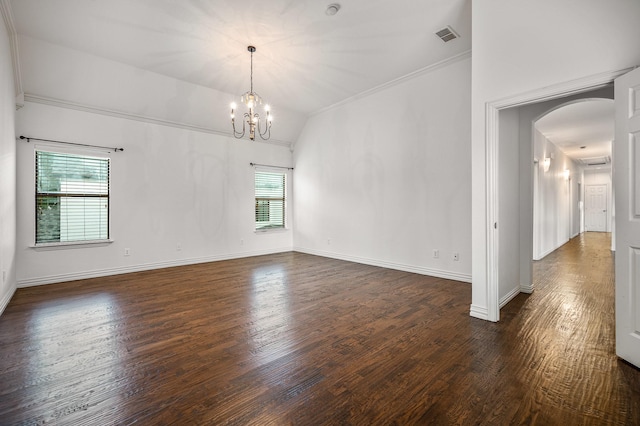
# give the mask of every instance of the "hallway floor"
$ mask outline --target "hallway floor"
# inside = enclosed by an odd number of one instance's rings
[[[546,407],[541,415],[553,423],[571,424],[576,421],[581,424],[640,424],[640,370],[615,357],[614,264],[610,233],[586,232],[576,237],[540,261],[534,262],[534,292],[530,295],[521,294],[501,310],[501,322],[511,340],[508,351],[519,358],[518,375],[529,389],[523,401],[530,405],[529,410]]]

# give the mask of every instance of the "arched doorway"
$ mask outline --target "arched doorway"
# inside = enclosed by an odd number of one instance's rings
[[[603,98],[585,98],[564,103],[546,112],[534,121],[532,129],[533,155],[534,159],[533,188],[533,260],[541,259],[584,231],[612,232],[613,198],[611,171],[611,152],[615,126],[613,99]]]
[[[543,206],[546,210],[553,209],[553,213],[564,222],[560,225],[554,223],[549,226],[553,241],[568,240],[572,230],[579,224],[579,220],[573,219],[568,211],[573,199],[577,202],[580,192],[576,185],[583,180],[576,177],[580,175],[577,166],[570,166],[564,154],[550,155],[551,149],[536,150],[534,123],[551,112],[565,106],[590,99],[613,99],[613,87],[609,85],[601,88],[560,98],[498,110],[498,143],[495,170],[497,170],[496,189],[499,195],[495,209],[500,226],[494,234],[497,259],[493,261],[496,276],[498,309],[504,306],[514,297],[521,292],[529,293],[533,291],[533,273],[532,266],[534,238],[534,171],[537,166],[538,184],[543,179],[557,181],[558,193],[553,197],[565,197],[560,200],[556,199]],[[538,215],[537,220],[547,220],[546,215]],[[565,214],[558,216],[558,211],[563,209]],[[540,240],[539,248],[544,246]]]

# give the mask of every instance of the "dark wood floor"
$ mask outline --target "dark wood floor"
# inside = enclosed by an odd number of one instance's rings
[[[468,284],[296,253],[280,254],[102,278],[19,290],[0,319],[0,425],[25,424],[293,424],[304,425],[343,424],[363,425],[378,424],[640,424],[640,371],[617,359],[614,353],[613,269],[608,234],[590,234],[577,238],[535,265],[536,289],[532,295],[520,295],[502,310],[502,322],[495,324],[468,317],[472,289]]]

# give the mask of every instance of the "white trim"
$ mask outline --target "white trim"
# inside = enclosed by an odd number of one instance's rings
[[[534,290],[533,284],[526,285],[522,284],[520,286],[520,291],[521,293],[532,294]]]
[[[540,255],[533,260],[537,261],[542,260],[542,259],[556,250],[562,246],[557,246],[559,247],[552,248],[544,252],[540,253]]]
[[[364,91],[333,104],[322,108],[309,114],[310,117],[317,115],[352,102],[372,95],[415,78],[416,78],[465,59],[471,58],[471,50],[468,50],[461,53],[425,67],[400,77],[372,88]]]
[[[499,307],[502,308],[503,307],[519,294],[520,294],[521,290],[521,287],[517,287],[513,289],[510,292],[500,299],[499,303]]]
[[[106,158],[111,159],[114,153],[114,148],[108,147],[89,146],[69,145],[64,142],[37,140],[33,136],[34,142],[29,141],[31,138],[20,139],[16,137],[16,141],[20,141],[32,145],[35,151],[68,154],[79,156],[90,157],[104,159]]]
[[[17,281],[17,288],[22,288],[92,278],[130,273],[165,268],[212,262],[272,254],[294,251],[374,266],[431,276],[446,279],[470,283],[472,275],[453,272],[413,266],[337,254],[308,249],[287,247],[285,248],[219,255],[151,263],[89,271],[30,278]]]
[[[549,249],[546,251],[540,254],[541,255],[537,258],[532,259],[536,261],[537,261],[541,260],[548,255],[552,253],[563,246],[568,243],[571,239],[567,239],[562,242],[558,245]]]
[[[45,243],[36,243],[28,247],[37,251],[42,251],[62,249],[66,249],[85,248],[88,246],[107,246],[115,241],[111,239],[107,239],[103,240],[98,240],[76,241],[63,242]]]
[[[24,104],[24,95],[22,87],[21,72],[19,56],[18,41],[17,30],[16,32],[12,10],[9,0],[0,0],[0,13],[2,16],[7,30],[10,46],[13,70],[14,86],[16,101],[16,109],[21,108]]]
[[[489,320],[487,308],[480,306],[472,304],[470,308],[470,316],[476,318],[488,321]]]
[[[430,276],[440,278],[464,282],[471,283],[471,275],[456,272],[441,270],[391,262],[342,254],[337,253],[299,247],[294,247],[293,251],[319,256],[347,261],[390,269]]]
[[[224,255],[218,255],[195,258],[183,259],[159,262],[128,266],[86,271],[24,279],[17,282],[17,287],[20,288],[78,280],[130,273],[165,268],[220,261],[287,252],[291,251],[290,247],[276,249],[252,251],[253,252],[236,253]]]
[[[24,96],[25,101],[85,112],[125,119],[161,125],[199,132],[213,134],[228,137],[233,137],[232,132],[222,131],[213,128],[177,122],[169,120],[142,115],[108,109],[100,107],[82,104],[74,102],[27,93]],[[255,141],[259,142],[273,144],[291,148],[293,142],[274,139],[269,139],[269,141]]]
[[[15,293],[16,289],[15,285],[11,287],[11,288],[0,301],[0,315],[3,315],[2,314],[8,305],[10,301]]]
[[[616,78],[634,69],[634,67],[630,67],[621,70],[609,71],[568,81],[563,83],[552,85],[529,91],[516,95],[499,99],[489,103],[493,108],[502,109],[534,103],[542,102],[572,95],[594,90],[605,86],[611,83]]]
[[[286,227],[263,228],[265,229],[254,229],[254,234],[258,235],[262,234],[279,233],[283,233],[291,231],[291,229],[285,226]],[[286,200],[285,198],[285,202],[286,204]],[[255,221],[254,224],[255,226]]]
[[[486,168],[485,172],[487,225],[485,229],[486,235],[486,270],[487,316],[490,321],[498,321],[500,312],[498,296],[499,283],[497,277],[499,250],[497,233],[490,232],[494,223],[497,223],[497,208],[499,197],[498,184],[497,186],[499,144],[498,125],[499,110],[507,108],[545,101],[593,90],[611,83],[615,78],[628,72],[633,68],[627,68],[622,70],[610,71],[528,91],[512,96],[485,103],[485,142]],[[471,317],[477,313],[472,307]]]
[[[498,137],[499,133],[499,111],[488,104],[485,107],[486,126],[485,133],[485,137],[487,141],[494,140],[494,144],[487,143],[486,150],[486,185],[489,191],[494,191],[495,196],[487,200],[486,211],[487,222],[486,233],[488,250],[487,251],[487,269],[486,273],[487,291],[487,312],[488,320],[494,322],[499,321],[500,314],[499,297],[499,201],[498,195],[499,181],[498,157],[499,151]]]

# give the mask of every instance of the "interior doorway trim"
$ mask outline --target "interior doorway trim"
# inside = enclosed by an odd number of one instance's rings
[[[499,110],[507,108],[516,107],[559,98],[597,89],[611,83],[616,78],[628,72],[634,68],[626,68],[621,70],[605,72],[534,90],[528,91],[512,96],[486,103],[485,110],[485,122],[486,136],[485,149],[486,167],[485,176],[487,189],[486,194],[486,206],[487,220],[485,232],[486,238],[486,245],[487,309],[487,321],[499,321],[500,316],[498,275],[499,271],[499,219],[498,214],[499,198],[498,179],[499,173],[498,166],[499,144]]]

